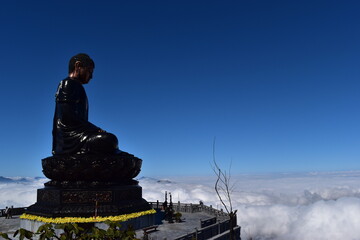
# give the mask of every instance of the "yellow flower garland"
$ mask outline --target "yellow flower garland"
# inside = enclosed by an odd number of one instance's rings
[[[115,222],[123,222],[133,218],[136,218],[142,216],[151,214],[155,214],[157,212],[153,209],[145,211],[127,214],[117,216],[97,217],[87,217],[89,218],[81,217],[68,217],[50,218],[44,217],[28,214],[25,213],[20,216],[21,219],[25,219],[29,220],[38,221],[46,223],[62,224],[63,223],[80,223],[99,222],[103,222],[109,220]]]

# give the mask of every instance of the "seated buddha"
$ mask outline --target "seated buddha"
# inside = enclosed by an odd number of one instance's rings
[[[87,96],[83,85],[89,83],[92,77],[95,66],[94,61],[86,54],[77,54],[70,59],[69,64],[69,72],[68,77],[61,81],[56,92],[56,104],[53,122],[53,144],[52,151],[53,155],[64,155],[83,154],[87,153],[92,154],[114,154],[120,152],[118,148],[118,140],[115,135],[105,131],[88,121],[88,111],[89,109]]]

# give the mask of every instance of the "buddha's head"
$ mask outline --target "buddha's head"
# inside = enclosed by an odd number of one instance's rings
[[[83,53],[79,53],[71,58],[69,62],[69,77],[79,80],[82,84],[86,84],[92,79],[93,71],[95,67],[95,64],[93,60],[87,54]]]

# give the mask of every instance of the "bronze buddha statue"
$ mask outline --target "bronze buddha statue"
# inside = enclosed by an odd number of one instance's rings
[[[53,155],[92,153],[115,153],[119,151],[118,146],[118,141],[116,136],[101,129],[88,121],[88,100],[83,84],[86,84],[90,81],[95,65],[92,59],[86,54],[78,54],[70,59],[69,66],[69,76],[60,82],[56,94],[56,104],[53,125],[53,147],[52,151]]]

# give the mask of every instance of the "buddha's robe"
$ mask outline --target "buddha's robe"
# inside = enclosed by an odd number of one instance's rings
[[[88,121],[88,99],[84,88],[80,82],[74,79],[67,78],[60,82],[56,95],[56,105],[53,123],[53,155],[64,154],[102,153],[116,153],[118,151],[118,141],[115,135],[105,132],[98,127]]]

